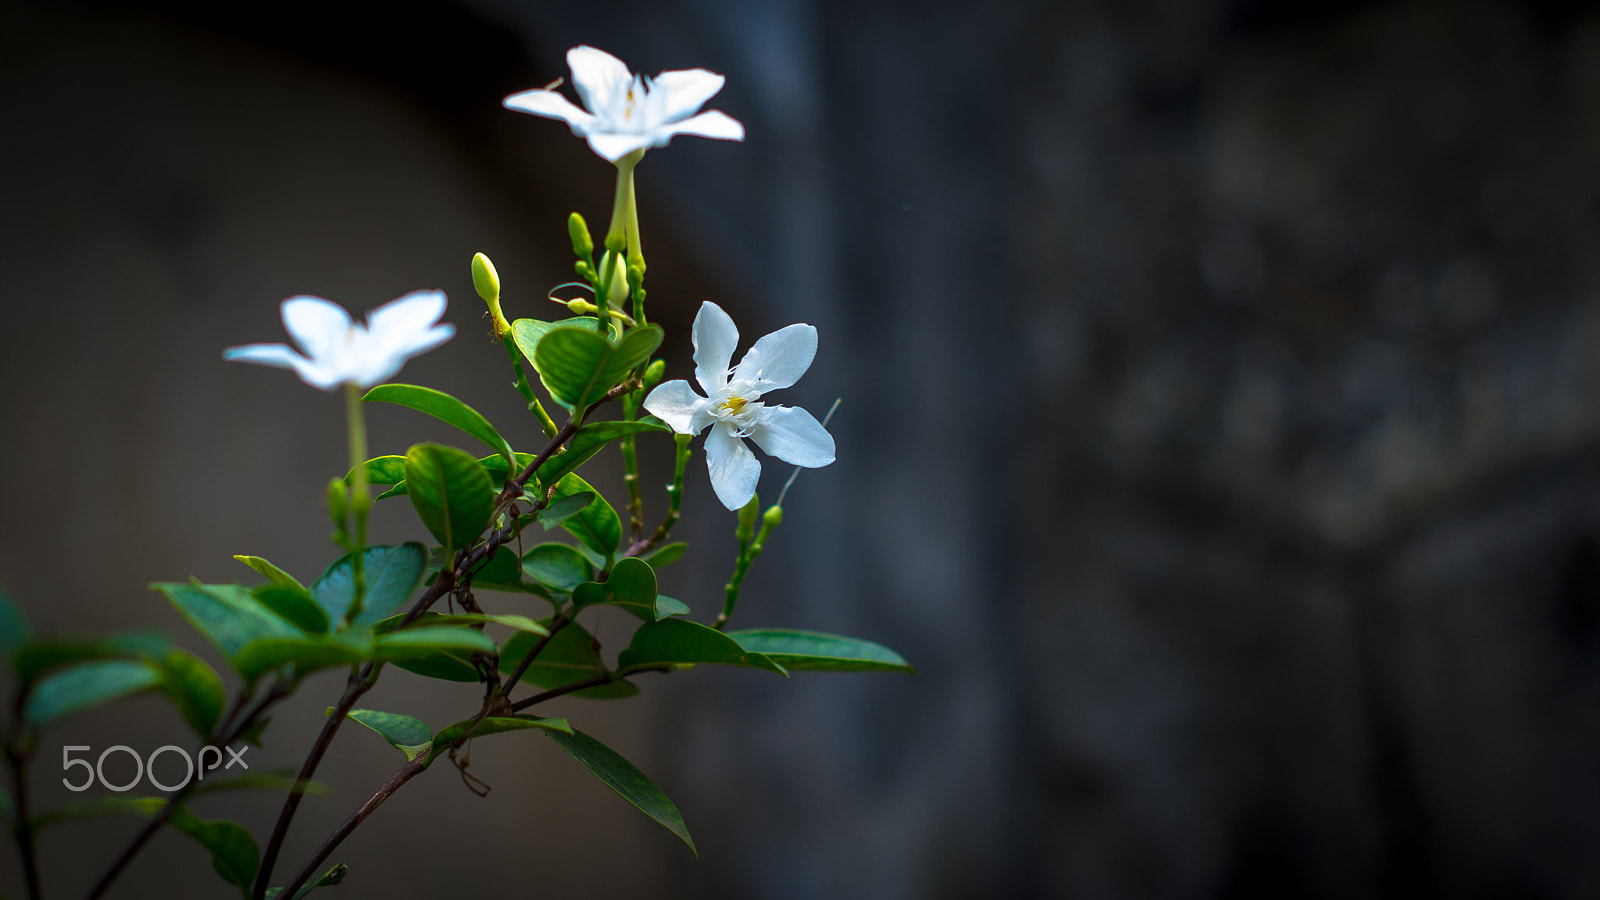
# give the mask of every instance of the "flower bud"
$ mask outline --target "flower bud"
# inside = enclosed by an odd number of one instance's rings
[[[764,528],[770,529],[782,523],[783,513],[781,506],[775,505],[768,509],[763,516],[763,522]]]
[[[471,266],[472,276],[475,289],[488,306],[492,318],[496,337],[503,337],[511,332],[510,326],[503,316],[500,304],[500,285],[497,272],[493,264],[485,254],[479,252],[474,255]]]
[[[589,263],[583,260],[578,260],[574,265],[574,270],[576,275],[583,280],[592,284],[595,279],[593,270]]]
[[[665,364],[665,359],[657,359],[646,368],[642,377],[642,390],[649,391],[659,384],[664,374]]]
[[[575,315],[593,315],[598,311],[598,307],[587,301],[580,299],[574,299],[566,302],[567,309]]]
[[[569,216],[568,227],[574,253],[582,260],[592,260],[594,246],[589,230],[585,221],[579,213],[574,212]]]
[[[610,282],[607,288],[607,303],[614,308],[621,309],[629,294],[628,273],[625,267],[624,258],[621,254],[613,253],[608,256],[610,269]]]
[[[740,542],[749,541],[755,534],[755,524],[759,511],[759,499],[758,495],[752,495],[751,500],[738,511],[738,523],[736,529],[736,537]]]
[[[330,518],[335,525],[337,533],[342,535],[345,531],[348,514],[347,488],[343,478],[335,477],[327,484],[326,495]]]

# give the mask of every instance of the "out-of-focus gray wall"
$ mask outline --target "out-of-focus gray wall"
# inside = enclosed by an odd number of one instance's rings
[[[441,769],[407,787],[342,848],[356,896],[454,891],[765,897],[1589,897],[1600,889],[1596,638],[1600,629],[1599,302],[1593,249],[1600,198],[1600,17],[1560,3],[1026,2],[980,5],[816,2],[542,5],[483,0],[368,11],[304,4],[228,7],[172,2],[148,6],[13,3],[0,8],[0,378],[0,582],[45,629],[184,628],[145,582],[244,577],[228,555],[257,552],[308,578],[330,558],[318,487],[344,467],[339,403],[283,373],[219,362],[223,345],[277,339],[276,301],[304,291],[366,309],[418,287],[449,291],[457,339],[408,366],[403,378],[454,392],[502,423],[521,416],[466,274],[474,250],[498,262],[514,315],[539,315],[545,291],[568,276],[563,217],[577,207],[599,227],[608,211],[609,169],[559,125],[498,110],[500,96],[565,75],[564,49],[590,42],[646,72],[703,65],[729,78],[713,104],[747,124],[744,145],[681,138],[640,167],[653,308],[668,326],[675,374],[687,374],[687,322],[703,298],[732,310],[748,339],[795,320],[820,327],[818,363],[785,400],[820,412],[837,395],[838,464],[802,476],[740,606],[746,622],[861,634],[897,647],[921,669],[917,678],[698,671],[659,679],[628,704],[565,702],[557,711],[621,749],[675,796],[702,849],[699,861],[537,738],[476,742],[473,771],[496,787],[480,801]],[[285,857],[303,855],[389,771],[394,753],[368,734],[342,734]],[[712,610],[732,552],[732,518],[711,501],[696,459],[685,529],[696,553],[667,574],[667,592]],[[49,803],[67,798],[48,763],[62,744],[158,746],[179,739],[180,723],[153,703],[132,702],[104,720],[73,720],[45,741],[36,780]],[[79,893],[132,830],[126,821],[45,835],[48,888]],[[170,835],[128,874],[122,896],[212,896],[202,852]],[[443,724],[474,708],[473,691],[393,675],[368,700]],[[292,765],[311,738],[331,677],[278,717],[257,765]],[[394,408],[373,411],[374,452],[455,436]],[[266,833],[275,796],[207,804]],[[400,509],[378,524],[381,540],[416,537]],[[0,890],[16,891],[14,860],[3,857]]]

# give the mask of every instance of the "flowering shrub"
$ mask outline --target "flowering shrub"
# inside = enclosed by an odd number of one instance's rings
[[[691,330],[700,395],[682,378],[664,383],[663,330],[646,319],[645,272],[631,172],[647,151],[682,133],[741,141],[744,128],[723,112],[697,112],[722,86],[722,77],[698,68],[642,78],[602,51],[578,46],[567,55],[583,109],[549,89],[507,97],[507,107],[568,122],[619,173],[609,230],[598,246],[578,213],[568,220],[577,276],[596,299],[571,301],[563,320],[505,319],[496,267],[480,253],[470,263],[474,288],[486,303],[532,421],[503,429],[453,396],[423,386],[389,383],[408,359],[451,339],[444,292],[418,291],[372,311],[363,325],[328,300],[299,296],[282,302],[283,323],[294,343],[229,347],[226,359],[291,369],[312,387],[345,393],[350,437],[349,471],[332,478],[325,493],[340,556],[309,584],[259,556],[235,557],[265,581],[254,585],[166,581],[153,586],[211,643],[233,673],[231,689],[208,662],[149,635],[63,640],[34,635],[19,607],[0,595],[0,644],[14,671],[18,694],[4,723],[4,752],[13,777],[4,810],[21,855],[29,897],[42,896],[33,846],[40,828],[88,815],[127,813],[149,821],[89,893],[98,898],[154,834],[169,825],[209,849],[215,871],[246,898],[297,897],[344,879],[345,867],[327,863],[346,836],[409,781],[444,759],[467,775],[466,741],[525,729],[546,735],[623,798],[695,849],[678,807],[636,767],[565,719],[538,716],[536,708],[557,696],[617,699],[639,694],[641,677],[710,664],[767,670],[910,671],[902,657],[871,641],[793,629],[728,630],[743,579],[782,519],[782,500],[762,510],[756,493],[761,467],[744,438],[781,461],[805,468],[829,465],[836,447],[824,424],[801,408],[765,405],[764,394],[795,384],[817,356],[817,329],[797,323],[761,338],[731,367],[739,330],[720,306],[704,302]],[[43,813],[31,808],[25,775],[41,732],[74,713],[144,691],[169,698],[198,738],[187,779],[148,797],[113,796]],[[735,567],[714,622],[697,622],[688,604],[658,593],[656,570],[683,557],[687,545],[668,541],[679,516],[693,437],[703,432],[712,490],[737,517]],[[379,735],[405,760],[306,860],[280,872],[278,856],[331,740],[351,720]],[[226,773],[310,673],[346,669],[345,686],[293,778]],[[410,714],[362,708],[359,700],[393,667],[420,677],[482,684],[482,703],[437,730]],[[364,403],[392,403],[447,422],[490,452],[422,442],[401,455],[371,457],[366,447]],[[237,822],[198,819],[184,804],[193,793],[249,786],[284,789],[282,810],[264,845]],[[637,462],[641,448],[672,451],[675,472],[658,525],[647,529]],[[411,504],[425,540],[369,546],[366,525],[376,501]],[[620,606],[640,622],[612,661],[578,619],[600,605]],[[578,472],[607,444],[619,443],[628,498],[622,513]],[[573,539],[523,545],[531,536],[557,527]],[[95,768],[69,754],[63,766]],[[514,595],[506,609],[488,596]],[[93,777],[67,787],[86,791]]]

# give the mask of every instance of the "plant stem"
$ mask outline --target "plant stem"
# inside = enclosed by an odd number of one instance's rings
[[[638,556],[648,551],[667,538],[672,528],[679,519],[685,471],[688,460],[692,454],[689,445],[693,435],[675,434],[676,451],[673,482],[667,489],[669,497],[669,511],[657,530],[647,539],[643,541],[635,540],[623,555],[629,557]]]
[[[560,696],[589,688],[608,684],[617,679],[609,672],[600,676],[545,691],[512,704],[511,708],[515,713]]]
[[[30,816],[26,778],[27,755],[7,740],[6,745],[6,755],[12,776],[14,811],[16,818],[13,831],[23,866],[27,895],[30,900],[38,900],[42,896],[38,870],[34,832],[29,820]]]
[[[344,622],[353,622],[362,610],[365,591],[364,562],[368,517],[372,504],[369,478],[366,468],[368,455],[364,414],[360,387],[352,381],[345,384],[351,467],[356,476],[351,491],[351,504],[355,527],[352,563],[353,587],[353,598],[344,618]]]
[[[711,626],[719,631],[725,628],[735,609],[742,583],[753,561],[761,555],[765,543],[777,521],[770,513],[779,507],[775,506],[768,509],[769,515],[763,516],[763,524],[753,541],[747,547],[742,547],[736,565],[735,573],[725,588],[725,601],[723,609]]]
[[[323,843],[278,895],[286,900],[293,897],[298,890],[314,877],[322,864],[344,839],[407,781],[422,771],[426,764],[427,755],[422,755],[406,763],[381,785],[375,793],[342,823]]]
[[[501,696],[507,698],[531,664],[558,632],[571,622],[571,618],[565,613],[560,613],[552,619],[549,629],[549,634],[545,636],[535,644],[520,662],[515,670],[505,681],[501,690]]]
[[[635,435],[627,434],[621,440],[621,453],[624,465],[624,480],[629,496],[628,508],[631,540],[638,543],[643,537],[643,516],[642,499],[639,482]],[[624,421],[633,421],[637,414],[639,400],[636,395],[631,394],[623,398]]]

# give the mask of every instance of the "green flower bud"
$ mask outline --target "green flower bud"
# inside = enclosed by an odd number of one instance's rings
[[[574,299],[566,302],[567,309],[576,315],[593,315],[598,311],[598,307],[587,301],[580,299]]]
[[[583,280],[592,284],[595,280],[593,270],[589,263],[583,260],[578,260],[573,267],[576,275]]]
[[[569,216],[568,227],[574,253],[582,260],[592,260],[594,247],[591,235],[584,219],[579,213],[574,212]]]
[[[500,285],[497,272],[491,260],[484,254],[480,252],[474,255],[471,265],[472,276],[475,289],[488,306],[493,321],[495,336],[500,337],[510,334],[511,329],[501,310],[500,301]]]
[[[782,523],[783,514],[781,506],[775,505],[768,509],[763,516],[763,521],[764,527],[770,529]]]
[[[330,518],[335,525],[337,534],[341,535],[345,533],[348,514],[347,488],[343,478],[336,477],[331,479],[327,486],[326,495]]]
[[[607,302],[611,307],[620,309],[627,298],[629,293],[628,272],[625,267],[623,255],[612,252],[608,257],[611,270],[610,275],[611,279],[607,291]]]
[[[744,507],[739,510],[736,537],[741,542],[748,541],[754,536],[755,524],[759,511],[759,497],[753,495],[751,499]]]
[[[642,379],[642,390],[649,391],[660,383],[664,375],[665,359],[656,359],[644,371]]]

